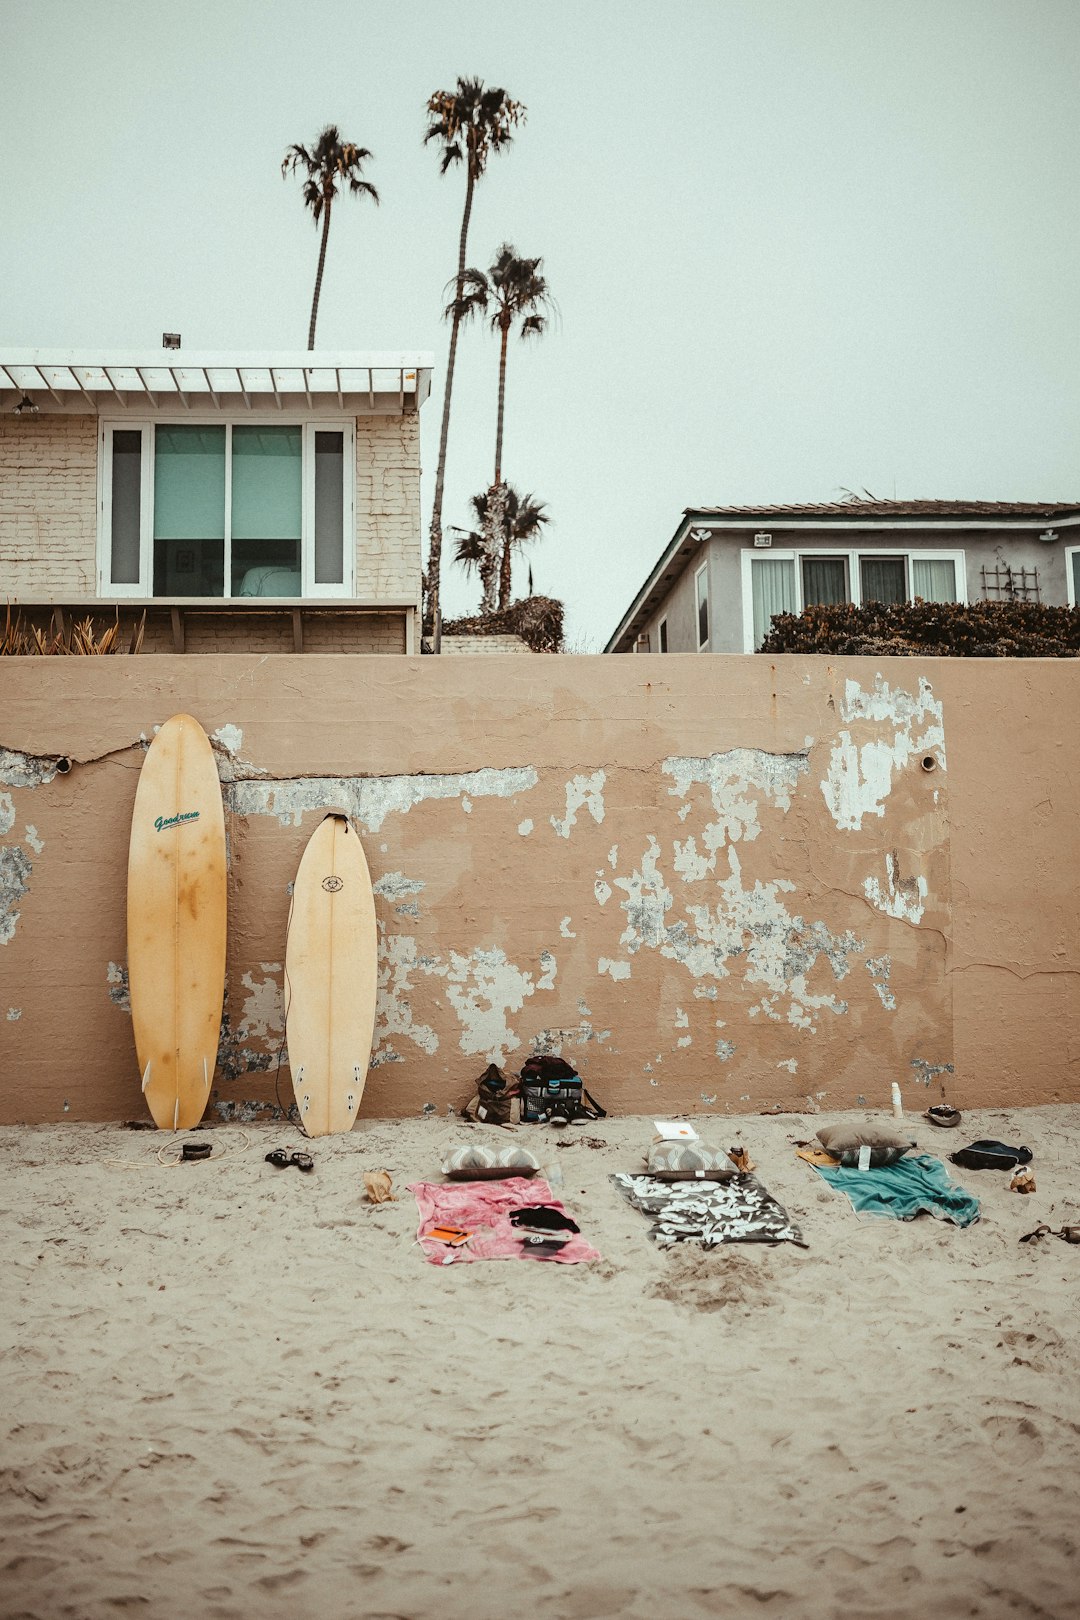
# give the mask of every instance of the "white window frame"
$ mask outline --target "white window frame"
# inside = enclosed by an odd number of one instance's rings
[[[668,619],[666,615],[658,622],[657,633],[657,647],[658,653],[667,653],[668,649]]]
[[[1080,546],[1064,547],[1066,578],[1067,604],[1071,607],[1077,607],[1080,603],[1077,599],[1077,594],[1074,581],[1074,558],[1080,555]]]
[[[744,653],[754,653],[752,565],[754,559],[792,562],[794,566],[796,613],[803,612],[802,563],[803,558],[846,558],[852,605],[862,606],[860,561],[861,557],[901,557],[905,560],[907,600],[911,601],[912,561],[952,561],[958,602],[967,603],[966,555],[963,550],[909,549],[900,546],[886,549],[821,547],[757,551],[750,545],[741,550],[741,583]]]
[[[285,413],[255,412],[223,416],[191,411],[184,414],[103,419],[99,425],[98,450],[98,522],[97,565],[98,595],[108,599],[129,597],[153,601],[153,527],[155,427],[179,425],[220,426],[226,427],[224,570],[225,594],[192,601],[253,600],[233,596],[231,588],[231,538],[232,428],[247,425],[299,426],[302,431],[301,599],[349,599],[354,595],[356,563],[356,422],[351,416],[299,417]],[[111,578],[112,542],[112,434],[123,430],[140,430],[143,434],[140,520],[140,580],[138,584],[114,584]],[[339,584],[315,583],[314,572],[315,433],[319,431],[343,432],[343,581]]]
[[[695,635],[697,639],[697,650],[700,652],[709,650],[712,634],[712,620],[708,570],[707,558],[694,573],[694,602],[693,607],[694,615]],[[707,633],[705,640],[700,640],[700,621],[701,599],[699,592],[699,582],[704,576],[704,604],[706,609]]]

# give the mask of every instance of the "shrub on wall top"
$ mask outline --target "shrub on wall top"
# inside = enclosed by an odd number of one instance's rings
[[[918,600],[908,604],[837,604],[810,606],[800,614],[777,614],[758,651],[767,654],[808,654],[896,656],[1014,657],[1066,658],[1080,656],[1080,609],[1026,602],[935,603]]]
[[[564,645],[564,608],[562,602],[545,596],[529,596],[491,614],[460,618],[442,623],[443,634],[499,635],[516,634],[536,653],[561,653]]]

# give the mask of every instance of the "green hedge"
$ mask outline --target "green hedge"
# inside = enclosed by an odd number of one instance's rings
[[[873,603],[860,607],[848,604],[807,607],[801,614],[778,614],[758,651],[765,654],[811,654],[897,656],[1020,657],[1064,658],[1080,656],[1080,609],[1025,602],[932,603],[921,601],[889,605]]]

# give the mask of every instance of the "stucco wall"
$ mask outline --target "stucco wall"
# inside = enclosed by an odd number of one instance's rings
[[[174,711],[193,712],[216,739],[230,847],[228,998],[213,1110],[240,1117],[271,1100],[282,1035],[282,975],[290,884],[306,840],[326,807],[346,807],[360,826],[377,893],[381,984],[375,1055],[363,1112],[387,1116],[458,1103],[491,1057],[516,1068],[535,1046],[562,1049],[608,1106],[618,1111],[744,1111],[886,1103],[894,1079],[916,1105],[946,1094],[959,1105],[1036,1103],[1080,1097],[1079,668],[1073,663],[721,657],[504,659],[493,690],[490,659],[313,657],[4,661],[0,666],[0,920],[0,1120],[129,1117],[142,1113],[125,987],[125,868],[130,814],[146,737]]]
[[[0,417],[0,603],[10,598],[83,599],[97,595],[97,416],[41,413],[38,417]],[[356,595],[363,600],[410,596],[418,601],[420,592],[419,417],[413,414],[360,416],[356,420]]]

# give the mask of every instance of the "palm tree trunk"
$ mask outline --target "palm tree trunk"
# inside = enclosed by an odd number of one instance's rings
[[[428,614],[437,646],[440,633],[440,589],[442,534],[441,520],[445,483],[446,462],[452,391],[460,323],[460,318],[457,313],[453,316],[447,365],[433,507],[430,527],[427,576]],[[455,302],[461,301],[466,264],[467,238],[472,207],[475,180],[470,160],[465,201],[460,233]]]
[[[501,482],[501,464],[503,440],[505,401],[505,385],[509,326],[504,323],[501,327],[501,340],[499,370],[496,438],[494,484],[498,486]]]
[[[327,198],[324,209],[322,236],[311,312],[307,347],[309,352],[314,350],[318,308],[324,271],[330,222],[331,202]]]
[[[511,592],[512,570],[512,542],[508,530],[507,520],[504,511],[500,561],[498,607],[501,610],[509,605]]]
[[[481,569],[483,592],[480,614],[485,615],[495,612],[497,591],[501,591],[502,559],[503,548],[506,542],[506,506],[507,488],[505,484],[499,483],[491,486],[487,493],[484,527],[484,562]]]

